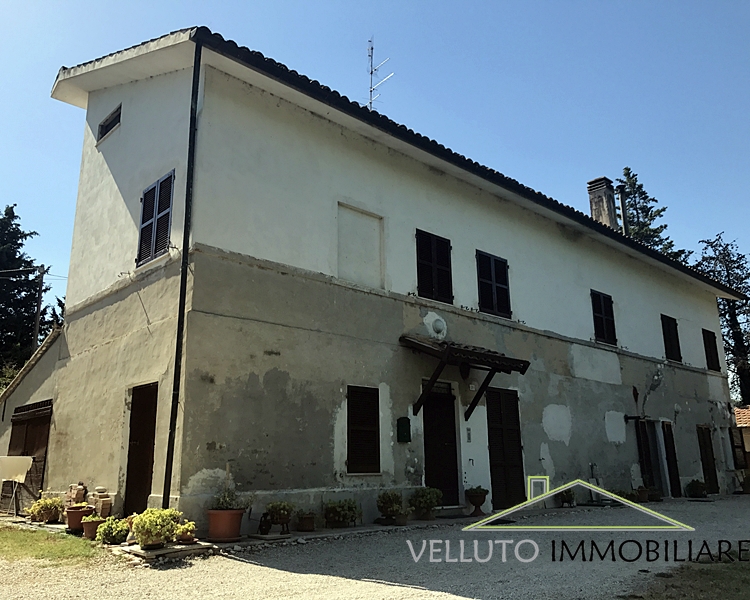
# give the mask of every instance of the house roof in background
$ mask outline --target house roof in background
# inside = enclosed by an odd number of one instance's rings
[[[373,110],[367,108],[315,80],[311,79],[260,53],[226,39],[206,27],[196,27],[177,30],[169,34],[73,67],[60,69],[52,91],[54,98],[85,108],[89,91],[132,81],[191,66],[193,55],[187,42],[192,41],[332,108],[389,136],[495,186],[499,187],[530,203],[530,208],[556,216],[558,220],[576,225],[593,237],[659,268],[667,267],[672,273],[697,282],[726,298],[746,299],[742,293],[654,250],[581,212],[444,146],[438,142],[408,128]],[[145,55],[156,55],[158,59],[144,60]]]
[[[734,413],[736,421],[738,427],[750,427],[750,407],[746,408],[734,407]]]

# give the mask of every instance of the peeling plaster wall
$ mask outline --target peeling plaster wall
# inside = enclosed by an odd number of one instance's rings
[[[696,282],[690,283],[520,206],[508,194],[496,196],[313,114],[289,102],[209,67],[206,71],[205,98],[199,122],[196,167],[194,239],[200,244],[338,277],[339,202],[382,218],[382,262],[384,288],[404,295],[416,293],[415,229],[419,228],[451,239],[454,305],[478,309],[475,255],[477,249],[508,259],[513,318],[539,330],[546,330],[587,341],[594,337],[590,289],[612,295],[619,343],[634,353],[664,359],[660,313],[677,318],[685,363],[706,367],[700,328],[720,333],[715,296]],[[605,377],[606,382],[617,383],[618,369],[611,357],[584,349],[573,360],[580,377]]]
[[[69,484],[83,481],[90,490],[99,485],[105,486],[115,497],[114,510],[122,510],[127,462],[131,393],[132,387],[152,383],[159,385],[152,495],[149,502],[160,507],[172,386],[179,272],[179,264],[173,260],[143,273],[132,282],[106,290],[103,298],[83,309],[67,314],[63,333],[10,397],[4,421],[0,425],[0,454],[7,452],[11,427],[10,416],[16,406],[52,398],[53,404],[44,488],[47,493],[65,493]],[[179,490],[180,433],[178,428],[173,490]]]
[[[683,482],[702,477],[695,425],[725,419],[711,400],[711,376],[702,370],[678,366],[551,335],[503,320],[392,293],[363,290],[325,276],[200,246],[195,255],[196,286],[188,319],[191,342],[187,348],[184,446],[180,505],[200,521],[215,484],[199,474],[229,467],[239,490],[257,490],[264,499],[285,497],[319,509],[321,501],[337,493],[361,498],[370,518],[376,516],[373,502],[379,487],[400,487],[406,491],[423,483],[423,435],[421,413],[415,417],[410,409],[437,361],[399,346],[398,337],[407,332],[425,335],[437,316],[446,322],[446,339],[472,343],[532,361],[526,376],[496,374],[492,386],[518,390],[526,475],[549,475],[554,486],[575,478],[596,476],[609,489],[629,489],[638,461],[634,423],[624,424],[624,414],[674,421],[678,460]],[[346,475],[346,385],[374,386],[381,390],[381,474],[365,476]],[[482,485],[491,489],[487,443],[486,412],[483,399],[468,423],[462,417],[483,375],[473,371],[465,382],[454,367],[447,367],[440,378],[452,384],[457,400],[460,486]],[[395,442],[396,418],[411,417],[412,442],[405,445]],[[725,469],[719,438],[715,440],[720,479]],[[603,373],[580,368],[582,355],[589,365],[604,365]],[[649,391],[655,372],[662,372],[661,384]],[[638,407],[634,404],[632,386],[642,390]],[[614,363],[619,364],[620,382],[615,376]]]

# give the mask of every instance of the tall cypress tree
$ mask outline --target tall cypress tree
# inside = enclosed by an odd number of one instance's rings
[[[734,385],[743,404],[750,405],[750,300],[731,300],[719,298],[718,304],[722,330],[723,342],[729,370],[735,375]],[[747,255],[741,253],[735,241],[729,242],[723,241],[723,231],[713,239],[699,241],[703,246],[700,259],[692,266],[710,277],[750,297],[750,266]]]
[[[643,185],[638,182],[638,175],[628,167],[624,167],[623,172],[623,178],[616,180],[622,185],[625,196],[625,203],[630,237],[653,249],[658,251],[675,260],[686,263],[693,252],[681,249],[675,249],[674,243],[665,232],[668,224],[654,224],[657,220],[663,218],[667,206],[657,207],[658,201],[646,192]]]
[[[23,230],[20,225],[20,220],[15,211],[15,205],[9,205],[0,216],[0,370],[18,368],[28,359],[32,352],[33,346],[32,342],[38,295],[38,267],[34,262],[23,250],[25,242],[36,235],[36,232]]]

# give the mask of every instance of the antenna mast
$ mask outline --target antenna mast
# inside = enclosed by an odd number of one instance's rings
[[[375,79],[378,75],[378,70],[391,58],[387,58],[375,67],[374,64],[374,36],[372,36],[368,41],[368,50],[369,72],[370,77],[368,109],[373,111],[373,103],[380,95],[380,93],[374,94],[378,87],[393,76],[393,72],[391,73],[381,80],[375,83]]]

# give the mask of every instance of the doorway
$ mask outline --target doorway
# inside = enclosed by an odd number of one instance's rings
[[[7,456],[32,456],[32,463],[27,475],[23,486],[19,486],[18,494],[19,502],[19,507],[27,507],[37,499],[38,492],[43,489],[52,409],[52,399],[22,406],[16,408],[11,418],[11,434]],[[9,481],[4,483],[2,492],[3,502],[3,508],[7,508],[4,503],[10,500],[12,486]]]
[[[129,439],[124,504],[124,515],[143,512],[148,507],[148,499],[151,493],[153,471],[158,387],[157,383],[133,388],[132,393]]]
[[[455,506],[459,504],[458,486],[459,482],[455,399],[449,383],[435,383],[423,406],[425,486],[440,489],[443,493],[442,506]]]
[[[636,422],[636,437],[643,485],[648,488],[655,488],[665,497],[678,497],[682,496],[673,431],[672,422],[639,418]]]
[[[712,494],[719,494],[719,487],[712,441],[711,428],[705,425],[697,425],[697,431],[701,461],[707,493]]]
[[[493,510],[509,508],[526,500],[524,481],[523,453],[517,391],[501,389],[487,389],[486,396],[488,439]]]

